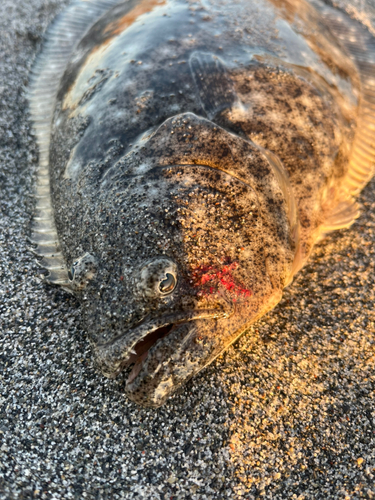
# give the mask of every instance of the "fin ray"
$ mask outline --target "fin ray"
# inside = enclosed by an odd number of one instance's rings
[[[42,276],[46,282],[59,285],[71,293],[70,284],[64,258],[59,247],[57,231],[55,225],[51,200],[49,174],[49,151],[51,127],[55,101],[60,81],[71,54],[88,29],[108,10],[120,3],[120,0],[75,0],[55,20],[47,32],[43,49],[36,59],[31,70],[31,81],[28,95],[31,118],[39,149],[39,164],[34,195],[37,201],[35,214],[30,241],[35,247],[30,249],[39,259],[37,263],[47,270],[48,274]]]
[[[346,200],[341,201],[330,213],[328,217],[325,220],[324,224],[321,228],[321,233],[325,234],[331,231],[342,229],[350,227],[353,223],[358,217],[360,213],[359,206],[353,197],[348,196]]]
[[[334,35],[338,38],[359,70],[362,94],[360,99],[357,128],[352,146],[348,172],[342,187],[351,195],[357,195],[374,175],[375,151],[372,146],[375,142],[375,38],[360,22],[350,18],[347,14],[336,8],[335,9],[319,2],[319,10],[323,13],[325,21]]]

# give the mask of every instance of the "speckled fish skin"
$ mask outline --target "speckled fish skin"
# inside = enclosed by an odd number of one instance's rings
[[[98,362],[104,374],[113,377],[132,363],[136,364],[125,386],[129,399],[149,407],[159,407],[174,391],[219,355],[253,322],[277,304],[284,289],[305,262],[313,246],[326,230],[329,214],[341,203],[358,113],[360,78],[354,63],[326,27],[320,14],[305,2],[243,0],[238,2],[216,1],[124,1],[104,15],[86,33],[71,56],[59,86],[52,123],[50,153],[51,196],[59,241],[71,278],[70,287],[82,304],[82,314]],[[173,291],[162,293],[159,286],[171,279]]]

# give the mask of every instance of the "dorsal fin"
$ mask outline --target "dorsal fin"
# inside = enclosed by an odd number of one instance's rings
[[[217,56],[211,53],[206,53],[199,51],[195,51],[190,58],[190,67],[200,98],[201,104],[209,119],[213,119],[218,114],[224,110],[242,105],[235,91],[233,83],[222,60]]]
[[[359,107],[357,127],[351,150],[348,171],[343,183],[343,188],[349,195],[357,195],[374,175],[375,153],[375,37],[368,31],[366,27],[343,12],[319,3],[319,7],[330,30],[338,39],[358,68],[361,82],[361,94]]]
[[[106,11],[118,4],[121,0],[74,0],[57,18],[48,30],[42,51],[37,57],[32,68],[29,95],[30,112],[39,148],[39,165],[37,173],[37,185],[35,195],[37,199],[35,215],[30,240],[35,247],[31,249],[39,258],[38,263],[50,273],[44,276],[45,281],[64,287],[67,291],[71,291],[69,278],[63,256],[61,252],[54,220],[50,191],[49,154],[51,127],[56,97],[60,81],[71,55],[75,48],[86,32]]]

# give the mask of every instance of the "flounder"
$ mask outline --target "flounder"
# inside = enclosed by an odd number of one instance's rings
[[[375,126],[375,39],[361,24],[324,3],[295,0],[201,0],[75,0],[57,19],[48,32],[44,47],[34,66],[29,102],[40,151],[35,214],[31,240],[41,266],[47,270],[46,281],[60,286],[78,297],[95,356],[104,375],[111,377],[133,365],[125,386],[129,399],[149,407],[159,407],[179,387],[217,357],[253,323],[279,302],[282,292],[305,263],[313,247],[327,232],[352,225],[359,212],[354,198],[373,175]]]

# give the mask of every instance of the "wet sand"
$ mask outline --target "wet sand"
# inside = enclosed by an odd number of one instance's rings
[[[144,410],[125,399],[122,380],[106,380],[94,367],[86,335],[79,325],[80,308],[74,299],[58,289],[41,284],[36,267],[25,241],[32,212],[32,191],[38,154],[26,112],[25,88],[31,63],[50,21],[66,2],[58,0],[2,0],[0,23],[0,298],[0,499],[121,499],[306,499],[350,499],[375,497],[375,305],[375,180],[361,193],[362,216],[351,229],[333,234],[317,246],[307,266],[287,290],[281,303],[215,362],[159,410]]]

